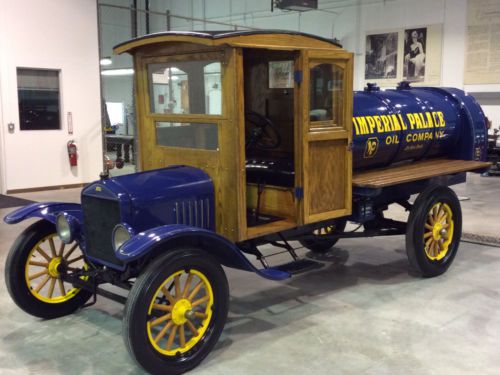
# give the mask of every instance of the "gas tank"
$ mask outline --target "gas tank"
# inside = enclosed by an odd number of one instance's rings
[[[468,160],[485,160],[487,145],[486,119],[480,106],[472,97],[461,90],[448,88],[412,87],[406,82],[401,82],[397,89],[381,91],[376,85],[369,84],[365,91],[354,92],[353,119],[353,169],[360,170],[388,166],[395,163],[407,160],[417,160],[440,157]]]

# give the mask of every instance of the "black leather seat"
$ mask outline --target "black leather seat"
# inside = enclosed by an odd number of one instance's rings
[[[262,184],[286,187],[293,187],[295,182],[294,171],[294,165],[293,160],[286,158],[270,158],[256,157],[247,159],[246,164],[246,175],[248,183]]]

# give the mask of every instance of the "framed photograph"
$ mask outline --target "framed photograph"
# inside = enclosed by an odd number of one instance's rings
[[[286,89],[294,87],[293,70],[294,61],[269,61],[269,88],[279,88]]]
[[[441,85],[442,37],[442,24],[435,25],[417,25],[411,28],[391,29],[370,31],[366,33],[365,73],[364,84],[375,83],[381,87],[396,87],[400,81],[409,81],[415,86]]]
[[[397,76],[398,50],[398,32],[367,35],[366,40],[365,71],[365,80],[374,79],[395,79]]]
[[[406,29],[404,32],[404,52],[403,75],[403,79],[412,82],[422,82],[425,80],[426,72],[426,62],[427,40],[427,28],[420,28]]]

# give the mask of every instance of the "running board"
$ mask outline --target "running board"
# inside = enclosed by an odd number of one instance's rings
[[[291,274],[289,275],[294,275],[306,272],[312,270],[320,268],[325,265],[322,263],[307,259],[299,259],[299,260],[280,265],[272,268],[284,272]]]

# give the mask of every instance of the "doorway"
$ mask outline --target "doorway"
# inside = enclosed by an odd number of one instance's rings
[[[285,228],[296,226],[297,212],[295,198],[295,100],[296,90],[294,76],[296,61],[299,54],[295,51],[285,51],[254,49],[243,49],[243,60],[245,124],[246,216],[249,237],[260,234],[268,228]]]

